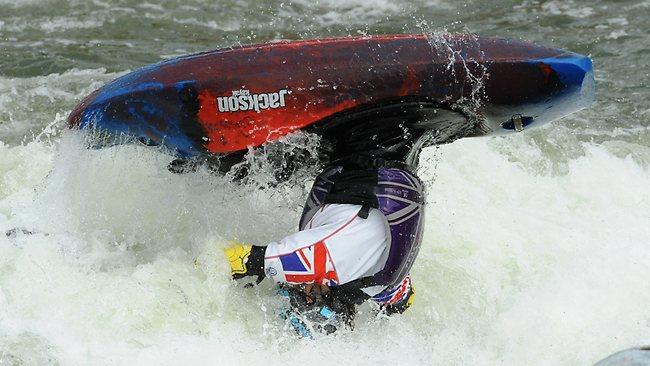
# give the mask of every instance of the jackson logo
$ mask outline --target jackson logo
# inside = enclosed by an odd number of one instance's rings
[[[226,112],[249,111],[254,110],[258,112],[265,109],[275,109],[285,107],[285,98],[287,94],[291,94],[289,90],[283,89],[276,92],[255,94],[251,94],[249,90],[242,89],[238,90],[232,91],[232,96],[227,96],[217,97],[218,108],[219,112]]]

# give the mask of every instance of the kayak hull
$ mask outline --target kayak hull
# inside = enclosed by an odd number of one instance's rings
[[[464,122],[453,121],[455,131],[433,142],[441,143],[466,136],[503,134],[553,121],[588,106],[594,99],[592,66],[589,58],[573,53],[512,40],[461,35],[428,36],[424,35],[386,35],[272,43],[224,49],[176,58],[138,69],[107,84],[84,99],[71,114],[68,120],[70,127],[105,131],[110,134],[131,137],[151,145],[164,145],[183,157],[190,158],[216,154],[220,156],[241,152],[301,129],[329,136],[333,139],[355,129],[386,131],[394,141],[396,128],[400,127],[406,146],[395,147],[398,159],[406,159],[408,150],[418,146],[418,141],[429,131],[442,128],[439,123],[422,124],[423,120],[435,121],[437,110],[455,111]],[[362,134],[335,143],[341,156],[352,151],[348,147],[369,136]],[[373,145],[360,143],[360,148],[378,151],[392,148],[391,142],[379,141]],[[391,115],[388,121],[375,125],[371,119]]]

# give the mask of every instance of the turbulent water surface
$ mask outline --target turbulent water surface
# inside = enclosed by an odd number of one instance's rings
[[[88,1],[0,0],[0,233],[17,227],[31,231],[0,235],[0,365],[201,364],[306,364],[587,365],[619,349],[650,342],[650,35],[650,1],[563,0],[483,1],[248,0]],[[233,238],[260,244],[294,230],[309,179],[301,178],[267,189],[235,184],[204,171],[183,175],[170,174],[165,167],[171,157],[164,152],[130,145],[101,150],[85,150],[82,137],[63,128],[66,115],[84,95],[130,69],[168,57],[235,44],[336,35],[441,31],[445,30],[518,38],[591,55],[596,69],[597,97],[595,107],[541,128],[508,137],[463,140],[422,153],[420,174],[428,185],[427,227],[423,248],[412,272],[418,294],[413,309],[401,316],[373,318],[364,308],[357,328],[316,342],[297,339],[276,314],[280,306],[269,283],[252,290],[231,283],[221,251],[226,240]],[[272,176],[261,155],[251,177],[262,184]],[[293,136],[286,145],[310,145],[304,136]]]

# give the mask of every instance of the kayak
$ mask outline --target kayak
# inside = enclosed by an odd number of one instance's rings
[[[521,41],[456,34],[434,36],[416,35],[386,35],[277,42],[222,49],[167,60],[135,70],[105,85],[85,98],[70,114],[67,124],[72,128],[94,131],[151,145],[163,145],[180,157],[188,159],[215,157],[228,162],[220,168],[225,171],[241,160],[247,151],[297,131],[315,133],[327,141],[327,154],[333,159],[359,153],[413,164],[423,146],[445,143],[464,137],[515,133],[556,120],[590,105],[594,99],[594,82],[591,59],[565,50],[544,47]]]

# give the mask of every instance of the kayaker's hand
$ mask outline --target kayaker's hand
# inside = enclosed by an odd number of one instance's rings
[[[233,279],[243,278],[249,276],[258,276],[258,283],[264,276],[264,256],[265,248],[263,247],[247,245],[233,242],[233,244],[225,248],[224,251],[226,257],[229,262]]]

